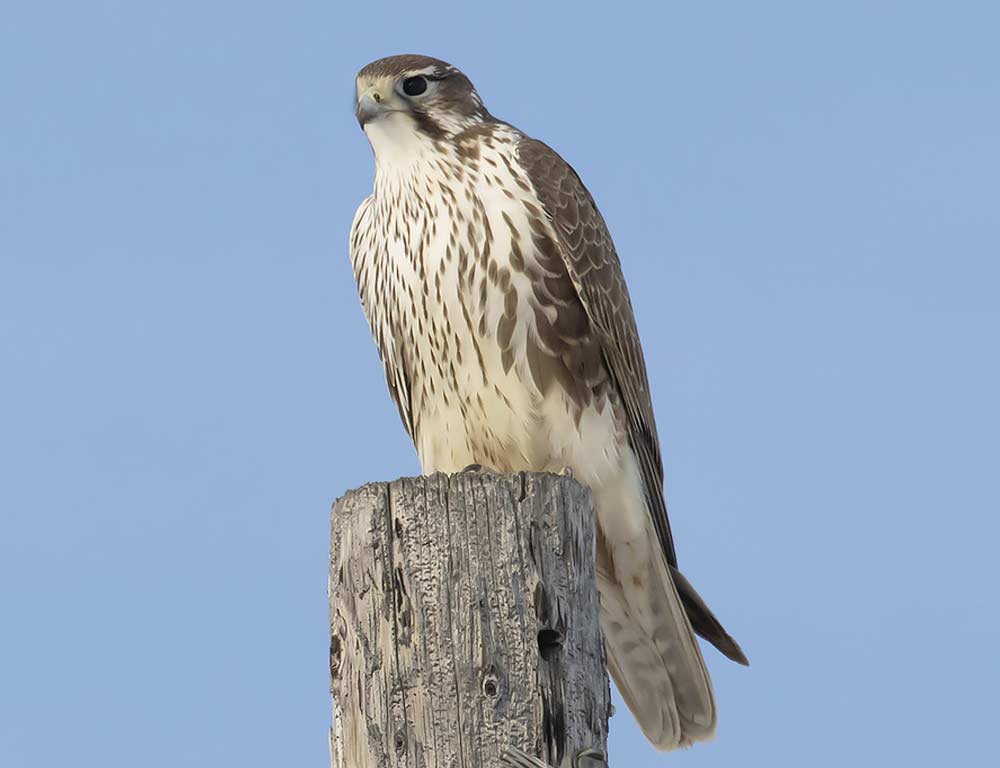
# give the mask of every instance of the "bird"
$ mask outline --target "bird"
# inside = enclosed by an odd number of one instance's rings
[[[744,653],[679,569],[664,498],[663,464],[645,363],[630,297],[610,232],[591,195],[573,168],[547,145],[492,115],[465,73],[437,58],[407,53],[379,59],[361,68],[355,82],[355,115],[373,150],[375,170],[372,194],[359,205],[351,226],[349,251],[360,299],[382,362],[388,388],[425,473],[457,473],[473,465],[499,472],[567,471],[591,489],[596,521],[595,549],[601,623],[611,677],[647,739],[663,752],[712,738],[717,722],[715,697],[696,632],[733,661],[749,664]]]

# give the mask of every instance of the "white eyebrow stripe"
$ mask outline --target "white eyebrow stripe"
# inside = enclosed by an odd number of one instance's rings
[[[405,77],[410,77],[420,75],[433,75],[437,73],[440,68],[434,65],[433,65],[417,70],[411,70],[405,73]]]

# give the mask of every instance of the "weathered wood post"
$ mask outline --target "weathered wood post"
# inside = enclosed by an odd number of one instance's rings
[[[605,749],[610,702],[594,572],[594,524],[589,492],[570,477],[544,474],[499,475],[469,472],[452,476],[438,475],[371,484],[346,494],[333,506],[330,580],[331,688],[335,702],[330,744],[333,768],[500,768],[502,751],[511,745],[558,767],[565,757],[587,748]]]

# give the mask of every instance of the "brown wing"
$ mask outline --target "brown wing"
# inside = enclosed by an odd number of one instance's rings
[[[629,442],[639,462],[648,507],[662,548],[693,629],[711,642],[730,658],[745,664],[746,658],[691,585],[677,569],[677,560],[663,493],[663,468],[645,364],[633,311],[617,254],[607,227],[590,194],[572,167],[544,143],[525,137],[518,143],[518,157],[558,235],[561,255],[593,330],[600,339],[604,364],[626,410]]]
[[[573,169],[548,146],[536,140],[526,138],[518,145],[518,156],[558,234],[562,256],[593,329],[601,340],[605,366],[617,388],[627,414],[629,441],[639,461],[649,508],[661,544],[669,564],[676,566],[677,561],[663,494],[663,466],[649,391],[648,378],[632,307],[617,254],[607,227],[591,196]]]

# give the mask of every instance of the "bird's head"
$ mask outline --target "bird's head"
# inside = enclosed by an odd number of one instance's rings
[[[445,140],[476,124],[491,118],[470,80],[458,69],[440,60],[420,55],[398,55],[377,60],[364,67],[357,75],[355,111],[358,120],[378,155],[383,148],[390,149],[392,144],[407,144],[416,139]]]

